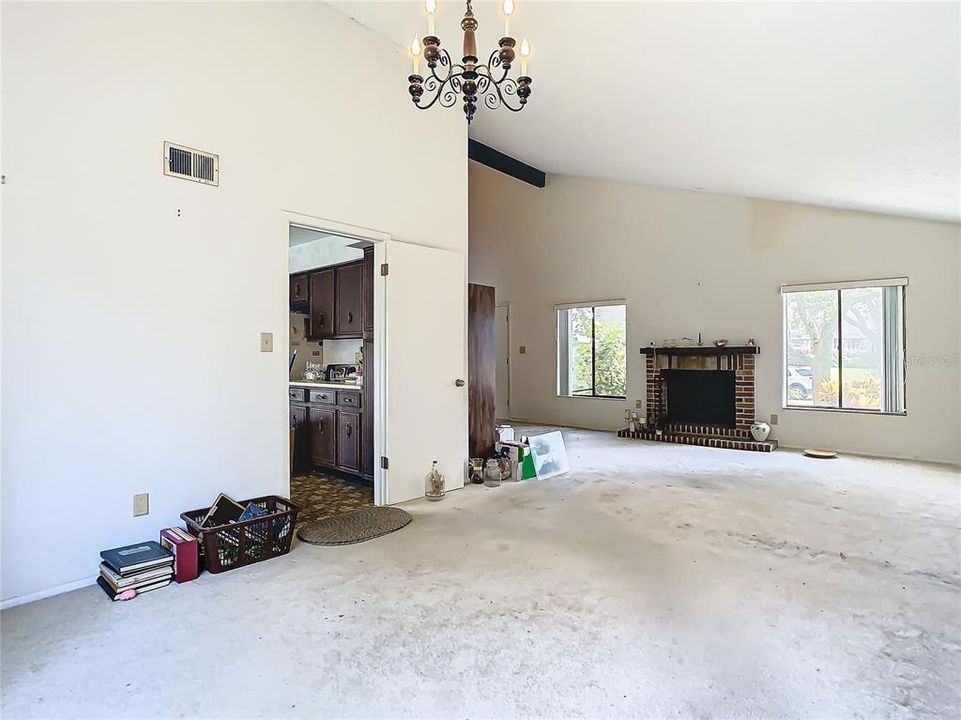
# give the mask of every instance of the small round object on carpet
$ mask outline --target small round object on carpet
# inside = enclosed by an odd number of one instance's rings
[[[317,545],[343,545],[363,542],[401,529],[412,521],[411,515],[402,509],[391,507],[370,507],[321,519],[307,524],[298,530],[298,538],[304,542]]]
[[[808,449],[803,452],[805,456],[818,459],[834,459],[838,457],[838,452],[831,450]]]

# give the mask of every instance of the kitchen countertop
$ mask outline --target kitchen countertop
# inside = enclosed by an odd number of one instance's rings
[[[338,382],[312,381],[289,381],[289,386],[294,387],[320,388],[331,389],[351,389],[358,390],[362,389],[362,383]]]

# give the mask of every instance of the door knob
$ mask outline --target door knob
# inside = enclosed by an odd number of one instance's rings
[[[464,387],[465,383],[466,382],[462,379],[459,379],[455,380],[455,386],[459,388]]]

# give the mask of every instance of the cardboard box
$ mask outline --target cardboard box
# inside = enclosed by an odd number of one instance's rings
[[[496,451],[506,450],[511,463],[512,475],[512,480],[521,480],[534,479],[536,475],[534,468],[532,455],[529,447],[526,443],[518,441],[512,441],[508,442],[496,442],[495,447]]]

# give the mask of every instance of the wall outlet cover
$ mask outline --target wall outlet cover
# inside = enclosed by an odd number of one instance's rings
[[[641,409],[642,407],[642,401],[639,399],[635,401],[635,408],[637,409]]]
[[[149,514],[149,493],[142,493],[133,495],[133,516],[135,517],[147,515]]]
[[[773,426],[774,426],[778,425],[778,421],[779,417],[778,414],[771,414],[770,417],[769,424]]]
[[[519,354],[526,354],[527,349],[526,346],[522,345],[519,348]]]

